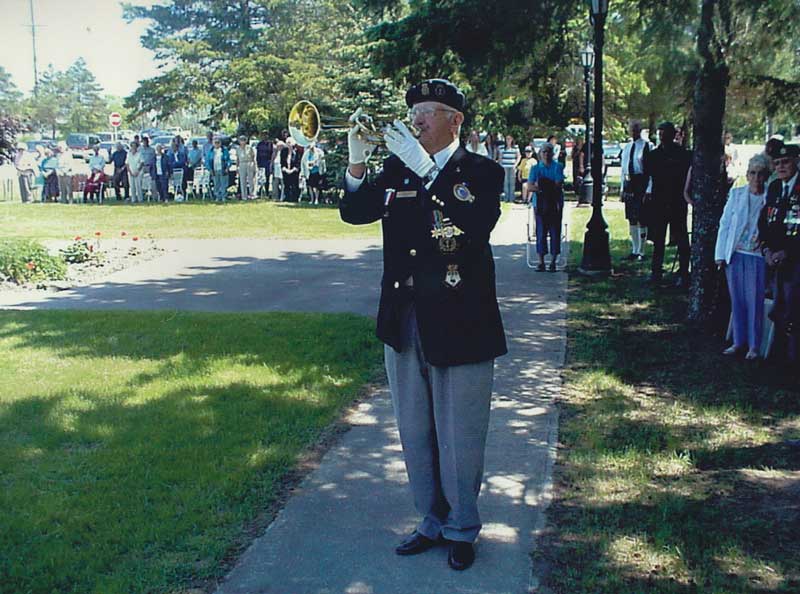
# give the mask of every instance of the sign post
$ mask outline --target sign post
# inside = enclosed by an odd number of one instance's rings
[[[112,112],[109,116],[109,123],[112,128],[112,135],[113,141],[116,141],[116,136],[117,130],[121,124],[122,120],[121,114],[117,112]]]

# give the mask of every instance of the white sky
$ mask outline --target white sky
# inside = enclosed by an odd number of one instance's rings
[[[124,97],[132,93],[138,86],[139,81],[158,74],[152,52],[141,47],[140,37],[149,21],[141,20],[128,25],[123,19],[120,0],[33,0],[36,25],[37,65],[40,76],[50,62],[58,70],[64,70],[82,56],[106,94]],[[30,0],[0,0],[0,15],[3,43],[0,47],[0,65],[6,69],[19,89],[26,93],[31,91],[33,84],[33,54],[30,27]],[[156,0],[128,0],[131,4],[152,5]]]

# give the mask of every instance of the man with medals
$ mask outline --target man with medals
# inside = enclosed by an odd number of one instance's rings
[[[476,503],[481,483],[493,379],[494,358],[508,352],[496,297],[494,264],[489,236],[500,215],[499,199],[505,174],[499,165],[485,157],[466,151],[459,141],[465,101],[463,93],[448,80],[432,79],[413,86],[405,93],[411,122],[419,132],[418,138],[398,119],[383,132],[387,148],[391,153],[374,179],[367,179],[365,164],[375,147],[366,140],[356,124],[348,135],[349,161],[340,213],[345,222],[361,225],[382,219],[384,243],[384,268],[376,334],[385,344],[385,363],[411,488],[421,520],[415,529],[395,550],[398,555],[415,555],[440,544],[448,546],[448,565],[459,571],[472,565],[475,555],[473,544],[482,526]],[[355,123],[361,115],[358,109],[351,119]]]
[[[771,316],[777,328],[786,338],[787,357],[790,362],[797,362],[800,358],[800,258],[800,181],[797,162],[800,155],[800,148],[796,145],[784,145],[777,150],[772,162],[777,178],[768,186],[766,199],[759,222],[759,235],[766,264],[775,269],[775,303]]]

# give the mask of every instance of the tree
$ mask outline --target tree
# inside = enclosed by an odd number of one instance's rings
[[[21,109],[21,101],[23,94],[17,88],[11,78],[11,75],[0,65],[0,113],[8,115],[18,115]]]
[[[697,43],[699,62],[694,95],[694,131],[695,145],[692,174],[692,194],[695,206],[693,210],[692,275],[690,294],[689,319],[704,323],[712,318],[718,281],[714,259],[714,248],[727,188],[724,168],[722,138],[728,88],[733,76],[743,84],[747,80],[740,74],[749,61],[748,56],[781,48],[792,39],[800,13],[800,6],[792,0],[763,3],[757,0],[702,0]]]
[[[27,107],[33,127],[51,133],[53,138],[57,137],[59,132],[92,132],[104,128],[106,120],[106,101],[102,95],[102,89],[81,57],[64,72],[55,70],[51,63],[41,76],[36,88],[36,92],[28,99]]]

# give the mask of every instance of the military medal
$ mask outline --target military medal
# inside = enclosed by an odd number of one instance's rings
[[[458,248],[457,240],[453,237],[440,237],[438,243],[439,251],[444,254],[450,254],[456,252]]]
[[[444,283],[448,286],[452,288],[456,288],[461,282],[461,278],[459,273],[457,264],[447,264],[447,271],[445,276]]]
[[[466,184],[460,183],[453,186],[453,193],[456,199],[462,202],[472,203],[475,199],[474,195],[472,195]]]

